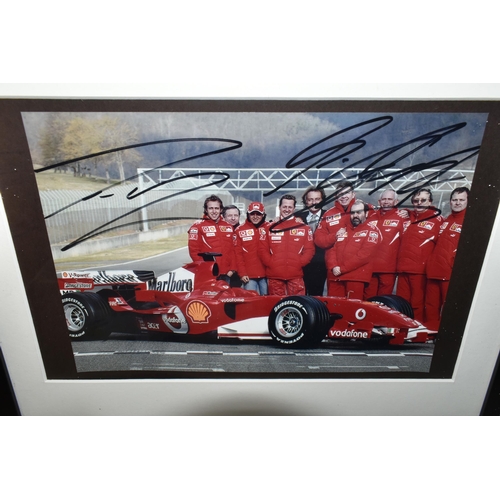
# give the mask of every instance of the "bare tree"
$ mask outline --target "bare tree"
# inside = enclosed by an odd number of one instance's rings
[[[117,116],[105,115],[99,121],[99,126],[101,138],[101,146],[103,150],[107,150],[132,145],[138,143],[138,135],[132,126],[122,118]],[[107,177],[109,183],[109,166],[115,166],[117,170],[119,180],[123,182],[128,176],[133,175],[142,158],[142,156],[134,149],[126,149],[114,152],[105,160],[107,167]]]

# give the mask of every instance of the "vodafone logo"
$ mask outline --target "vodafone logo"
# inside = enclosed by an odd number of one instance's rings
[[[166,314],[162,314],[162,319],[164,323],[172,332],[176,333],[180,333],[184,334],[188,332],[189,328],[186,319],[179,308],[176,306],[171,306],[168,310]]]
[[[348,330],[346,329],[344,330],[333,330],[330,335],[331,337],[338,338],[368,338],[368,332],[352,330]]]

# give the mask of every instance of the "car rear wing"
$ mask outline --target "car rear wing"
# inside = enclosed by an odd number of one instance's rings
[[[65,271],[58,273],[58,282],[60,293],[92,291],[96,289],[111,288],[132,288],[138,290],[156,289],[156,278],[153,271],[131,270],[121,270],[111,271],[107,270],[105,271]]]

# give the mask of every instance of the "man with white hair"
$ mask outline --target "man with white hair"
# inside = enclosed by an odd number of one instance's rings
[[[364,299],[379,295],[388,295],[393,294],[396,281],[396,276],[397,258],[405,221],[409,221],[409,216],[407,210],[402,210],[397,208],[398,199],[396,191],[392,189],[387,189],[381,193],[379,200],[379,209],[370,214],[370,221],[376,223],[381,233],[381,238],[374,256],[373,263],[373,272],[371,280],[365,291]]]

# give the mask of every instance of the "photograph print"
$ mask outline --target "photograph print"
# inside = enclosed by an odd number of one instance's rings
[[[472,198],[475,174],[488,117],[487,112],[373,111],[275,111],[188,111],[89,111],[70,108],[66,111],[22,111],[22,118],[54,266],[61,314],[50,328],[64,332],[64,342],[70,345],[77,377],[296,377],[424,377],[432,375],[433,355],[453,338],[459,345],[462,332],[447,327],[454,313],[446,298],[460,278],[460,267],[454,266]]]

